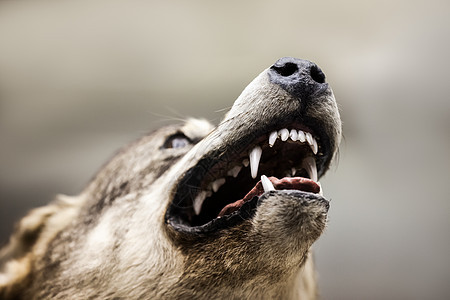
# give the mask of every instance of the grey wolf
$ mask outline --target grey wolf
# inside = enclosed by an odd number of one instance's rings
[[[318,180],[328,169],[337,151],[341,136],[341,122],[334,95],[320,68],[310,61],[285,57],[266,69],[247,86],[217,127],[202,119],[189,119],[183,124],[161,128],[124,148],[103,167],[80,195],[74,197],[60,196],[47,206],[35,209],[20,221],[8,244],[0,253],[0,298],[5,299],[302,299],[316,299],[317,291],[311,247],[326,228],[329,203],[323,196]]]

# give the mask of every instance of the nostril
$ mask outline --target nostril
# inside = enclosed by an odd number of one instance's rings
[[[310,74],[311,78],[318,83],[325,83],[325,75],[320,68],[315,65],[311,67]]]
[[[292,75],[298,71],[299,69],[296,63],[287,63],[281,66],[275,66],[275,65],[271,68],[273,69],[279,74],[284,77],[287,77]]]
[[[325,76],[321,69],[314,63],[310,61],[288,57],[284,57],[276,61],[267,72],[270,83],[277,85],[293,96],[303,104],[318,98],[326,93],[329,89]]]

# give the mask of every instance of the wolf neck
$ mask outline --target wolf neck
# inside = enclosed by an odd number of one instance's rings
[[[267,286],[260,289],[248,289],[253,291],[248,294],[243,296],[247,299],[279,299],[314,300],[319,299],[318,289],[316,279],[316,274],[313,257],[309,255],[305,263],[295,275],[288,277],[286,281],[277,284],[273,286]],[[271,273],[269,269],[267,273]]]
[[[285,282],[281,283],[271,291],[267,291],[267,293],[263,294],[261,298],[274,299],[291,299],[310,300],[319,299],[318,290],[316,279],[316,273],[314,264],[314,260],[311,253],[309,253],[305,262],[301,268],[294,276],[290,278]]]
[[[309,254],[303,266],[290,274],[284,273],[280,278],[280,274],[274,274],[273,270],[268,269],[263,276],[259,276],[252,278],[234,278],[231,280],[225,278],[226,276],[217,274],[219,277],[215,278],[209,277],[199,278],[198,274],[184,274],[177,284],[185,287],[181,289],[174,289],[166,295],[170,298],[183,299],[264,299],[296,299],[307,300],[318,299],[315,271],[312,257]],[[181,290],[183,294],[178,294]]]
[[[308,257],[303,267],[298,275],[297,281],[296,292],[296,299],[317,299],[319,298],[318,294],[318,290],[316,278],[316,274],[313,257],[311,253],[309,253]]]
[[[289,299],[312,300],[319,299],[316,278],[316,272],[312,255],[308,255],[306,261],[297,273],[292,276],[288,277],[286,281],[281,282],[277,285],[264,289],[264,288],[259,291],[253,296],[248,299]],[[267,273],[271,273],[269,269]]]

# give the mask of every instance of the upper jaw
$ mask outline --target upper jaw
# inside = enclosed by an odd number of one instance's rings
[[[308,117],[305,113],[300,111],[299,101],[268,82],[267,75],[264,71],[250,86],[255,85],[260,86],[259,95],[264,88],[268,97],[264,99],[255,98],[255,93],[246,89],[236,102],[232,109],[214,132],[202,141],[184,157],[188,161],[196,157],[195,162],[179,180],[174,190],[175,196],[166,213],[166,222],[179,231],[194,231],[198,233],[217,230],[219,223],[233,224],[233,215],[228,215],[218,219],[203,218],[204,200],[223,187],[220,193],[225,194],[224,198],[232,198],[209,209],[217,216],[224,206],[239,199],[259,181],[261,175],[274,176],[280,178],[287,176],[298,176],[310,178],[316,181],[327,169],[334,152],[332,145],[334,145],[333,136],[329,136],[319,120]],[[244,214],[248,218],[256,206],[255,202],[249,201],[240,207],[237,213],[243,214],[237,220],[242,220]],[[277,103],[281,97],[285,99],[284,103]],[[244,110],[243,104],[247,104]]]

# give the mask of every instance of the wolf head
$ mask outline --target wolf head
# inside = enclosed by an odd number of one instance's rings
[[[341,135],[341,121],[332,91],[319,67],[311,62],[293,58],[282,58],[252,81],[238,98],[221,123],[215,128],[205,120],[189,119],[185,124],[162,128],[123,149],[105,166],[78,197],[61,197],[48,206],[34,210],[21,221],[8,246],[2,250],[2,272],[0,276],[0,296],[8,297],[66,299],[109,298],[144,299],[280,298],[314,297],[316,292],[309,248],[325,229],[329,204],[322,194],[318,180],[327,170],[337,150]]]

